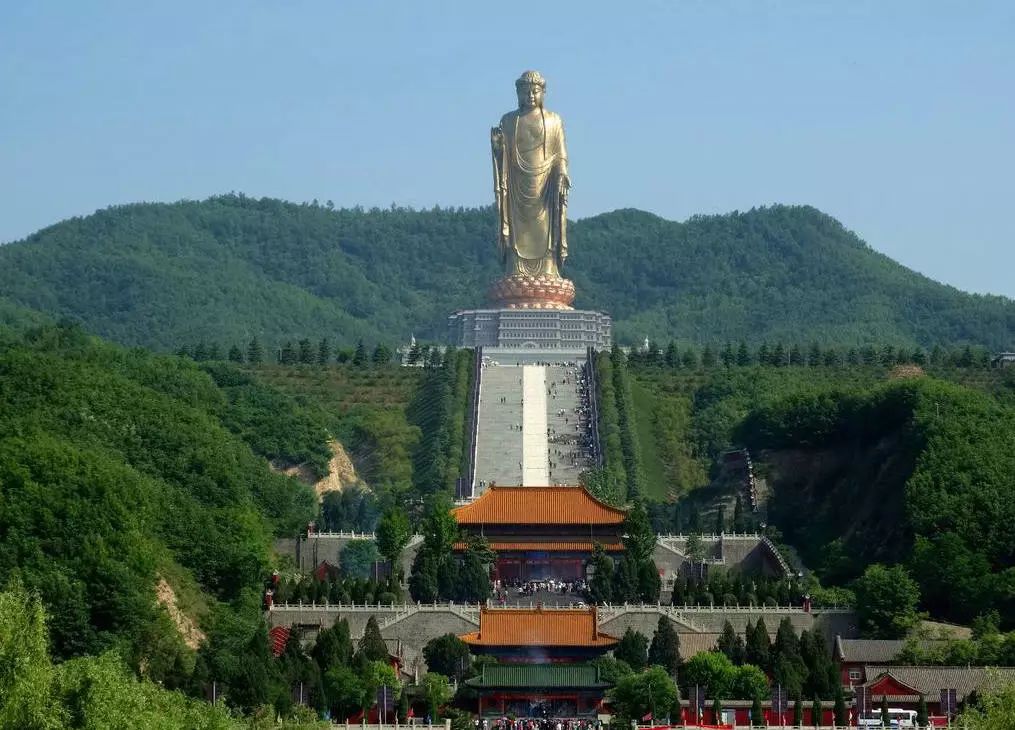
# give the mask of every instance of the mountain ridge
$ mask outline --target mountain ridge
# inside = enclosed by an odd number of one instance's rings
[[[14,305],[80,321],[87,329],[123,343],[167,350],[204,340],[242,343],[256,335],[271,347],[289,339],[328,337],[340,343],[405,341],[410,334],[441,340],[446,316],[454,310],[484,306],[484,290],[499,274],[493,244],[493,208],[343,209],[227,194],[200,201],[128,204],[67,220],[0,247],[0,293]],[[680,223],[629,207],[576,221],[570,226],[571,253],[564,273],[576,283],[579,307],[610,311],[619,341],[632,344],[646,337],[700,344],[742,340],[856,344],[890,342],[903,345],[972,344],[1010,348],[1015,330],[1015,302],[1002,296],[964,293],[896,263],[829,216],[810,206],[771,206],[721,215],[696,215]]]

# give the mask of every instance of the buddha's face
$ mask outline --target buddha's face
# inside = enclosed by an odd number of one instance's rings
[[[526,83],[522,83],[515,86],[518,98],[519,108],[526,111],[543,106],[544,89],[541,85]]]

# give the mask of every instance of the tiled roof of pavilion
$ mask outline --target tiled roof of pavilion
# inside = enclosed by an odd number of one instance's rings
[[[598,621],[595,609],[545,609],[538,607],[533,609],[481,609],[479,630],[462,635],[461,639],[471,646],[498,646],[599,647],[608,648],[618,643],[618,638],[598,631]]]
[[[600,502],[581,486],[529,487],[513,487],[491,486],[476,500],[452,511],[459,524],[488,525],[564,525],[621,524],[625,517],[625,511]]]
[[[896,684],[912,689],[912,693],[888,694],[889,701],[899,701],[916,700],[921,693],[929,699],[938,697],[939,691],[944,688],[956,688],[957,701],[961,701],[974,690],[993,689],[1003,684],[1015,681],[1015,667],[995,667],[973,666],[962,667],[948,666],[890,666],[868,665],[865,669],[865,676],[869,678],[864,686],[870,687],[873,701],[880,700],[881,695],[877,693],[878,685],[891,680]]]

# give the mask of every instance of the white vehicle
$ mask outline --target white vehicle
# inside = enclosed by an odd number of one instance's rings
[[[914,710],[909,710],[893,708],[888,708],[888,715],[889,722],[888,727],[895,728],[915,728],[917,712]],[[873,718],[860,718],[857,723],[859,727],[883,727],[880,708],[875,708],[872,712]]]

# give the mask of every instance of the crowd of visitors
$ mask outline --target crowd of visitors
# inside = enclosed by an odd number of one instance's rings
[[[601,730],[602,722],[595,719],[583,719],[571,717],[521,717],[512,719],[507,717],[492,719],[475,719],[476,730]]]

